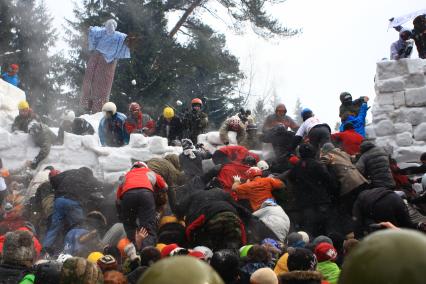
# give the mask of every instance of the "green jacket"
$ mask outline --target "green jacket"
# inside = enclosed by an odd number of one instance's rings
[[[319,271],[330,284],[337,284],[339,278],[340,272],[340,268],[334,262],[330,261],[322,261],[324,262],[319,262],[317,266],[317,271]]]

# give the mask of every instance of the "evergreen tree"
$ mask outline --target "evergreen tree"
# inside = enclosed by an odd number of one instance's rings
[[[22,83],[19,87],[25,91],[27,98],[33,108],[41,115],[46,115],[50,110],[54,109],[58,91],[58,84],[55,85],[57,75],[52,67],[59,60],[59,56],[49,54],[49,49],[54,46],[57,37],[56,32],[51,26],[52,18],[48,13],[43,1],[30,0],[10,1],[1,0],[0,5],[0,14],[1,20],[7,28],[3,27],[1,29],[2,41],[0,51],[8,50],[13,51],[20,50],[20,52],[9,55],[5,61],[9,64],[12,63],[18,63],[20,67],[19,75]]]
[[[300,98],[297,98],[294,111],[294,119],[298,125],[301,125],[303,122],[303,120],[301,116],[301,113],[303,109],[302,104]]]
[[[258,99],[256,102],[254,112],[256,118],[256,122],[260,125],[264,125],[263,124],[268,114],[268,111],[265,106],[265,100],[263,99]]]

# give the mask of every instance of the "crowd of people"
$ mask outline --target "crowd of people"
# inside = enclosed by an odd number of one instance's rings
[[[25,176],[1,163],[0,192],[1,215],[0,226],[0,283],[249,283],[253,284],[294,283],[353,283],[339,280],[340,274],[344,275],[347,256],[364,242],[358,243],[372,232],[387,228],[397,233],[399,227],[426,232],[426,213],[424,188],[419,190],[418,183],[426,183],[420,176],[426,172],[426,152],[420,156],[421,165],[401,169],[385,150],[365,137],[365,117],[368,110],[368,96],[353,100],[350,92],[340,94],[341,129],[336,134],[307,107],[299,113],[303,122],[299,126],[288,114],[284,104],[277,104],[274,113],[267,117],[260,131],[251,112],[243,109],[223,122],[218,132],[223,146],[210,153],[196,138],[208,129],[208,114],[203,111],[203,101],[197,98],[192,99],[190,111],[181,117],[174,108],[167,106],[157,121],[142,111],[141,104],[134,102],[129,105],[127,115],[118,111],[113,102],[103,104],[103,115],[97,132],[102,146],[119,147],[128,144],[131,133],[138,133],[146,136],[159,135],[167,138],[170,144],[182,146],[182,153],[143,161],[135,161],[129,170],[113,185],[97,179],[89,167],[62,171],[41,162],[49,155],[51,145],[64,142],[64,132],[80,135],[94,135],[95,131],[91,124],[70,110],[65,111],[57,136],[39,118],[25,101],[18,103],[19,114],[12,125],[12,131],[27,132],[41,151],[25,165],[39,171],[33,176]],[[256,151],[263,143],[272,143],[274,158],[262,161]],[[214,168],[203,170],[203,160],[213,160]],[[237,144],[230,144],[229,132],[236,132]]]

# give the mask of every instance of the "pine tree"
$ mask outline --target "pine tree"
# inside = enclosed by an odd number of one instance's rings
[[[11,32],[9,35],[2,27],[2,32],[8,40],[4,42],[2,37],[2,45],[1,50],[8,49],[12,51],[20,50],[20,52],[12,54],[6,58],[7,63],[18,63],[20,67],[19,75],[22,83],[19,87],[25,91],[27,99],[35,110],[42,115],[47,115],[50,110],[54,109],[58,90],[58,84],[55,85],[57,75],[51,67],[61,58],[56,55],[49,55],[49,49],[54,45],[57,38],[56,32],[51,26],[52,18],[47,11],[43,1],[39,2],[34,0],[6,1],[8,4],[4,5],[4,0],[0,4],[1,10],[0,14],[2,22],[6,16],[6,23]],[[3,12],[3,7],[8,8],[5,16]]]
[[[263,124],[268,113],[268,112],[265,106],[265,100],[263,99],[258,99],[256,102],[254,110],[255,118],[256,116],[256,121],[259,125],[263,125]]]
[[[301,118],[301,113],[303,109],[302,104],[300,98],[297,98],[295,107],[294,112],[294,118],[297,124],[300,125],[303,123],[302,116]]]

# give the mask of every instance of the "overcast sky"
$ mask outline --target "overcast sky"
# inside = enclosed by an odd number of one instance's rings
[[[387,30],[388,19],[426,8],[426,2],[422,0],[351,0],[324,0],[320,1],[308,0],[289,0],[282,4],[275,5],[271,12],[285,26],[304,30],[301,34],[293,38],[265,41],[248,30],[243,36],[232,33],[221,21],[216,21],[206,15],[205,19],[218,31],[226,34],[228,47],[231,52],[239,58],[242,70],[248,75],[251,69],[254,73],[252,85],[252,104],[259,97],[267,93],[271,88],[275,89],[280,98],[286,105],[292,116],[296,98],[300,98],[304,107],[310,107],[315,114],[333,127],[338,120],[339,94],[343,91],[349,91],[355,97],[367,95],[374,99],[374,78],[377,61],[385,57],[389,58],[390,44],[399,37],[393,29]],[[72,17],[73,0],[46,0],[48,7],[55,18],[54,22],[60,32],[64,17]],[[65,48],[64,44],[60,42],[59,49]],[[169,25],[174,24],[172,17]],[[222,18],[227,21],[226,16]]]

